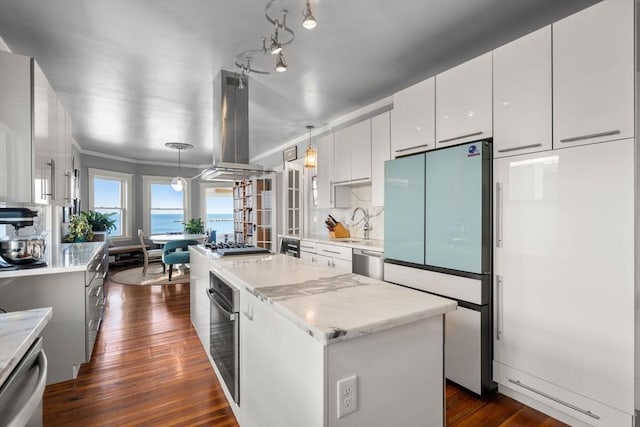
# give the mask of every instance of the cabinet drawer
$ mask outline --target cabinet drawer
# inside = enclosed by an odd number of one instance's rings
[[[494,381],[526,398],[525,400],[533,400],[533,403],[529,401],[523,402],[535,407],[536,402],[545,406],[536,408],[553,416],[558,417],[558,413],[552,413],[558,411],[589,425],[600,427],[611,426],[630,427],[634,424],[632,414],[628,414],[554,384],[545,381],[537,377],[498,362],[494,362]],[[576,424],[572,419],[562,419],[571,424]]]
[[[352,258],[352,248],[325,244],[321,243],[317,243],[317,254],[327,256],[340,259],[351,262]]]
[[[300,245],[300,251],[303,252],[313,253],[317,253],[317,243],[312,241],[305,240],[301,240]]]

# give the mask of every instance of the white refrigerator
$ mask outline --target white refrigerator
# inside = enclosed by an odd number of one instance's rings
[[[494,299],[495,303],[494,342],[494,378],[501,386],[501,390],[517,392],[589,424],[629,426],[634,410],[634,213],[634,139],[626,139],[503,158],[494,160],[495,237],[494,242]]]

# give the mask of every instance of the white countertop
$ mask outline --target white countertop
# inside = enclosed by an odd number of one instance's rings
[[[212,267],[227,281],[250,292],[319,341],[324,344],[351,339],[456,310],[457,303],[451,300],[351,273],[340,273],[335,270],[315,264],[305,263],[296,258],[283,255],[261,255],[228,257],[220,258],[200,247],[193,248],[207,255],[212,261]]]
[[[0,314],[0,360],[0,386],[3,384],[28,350],[52,317],[52,309],[48,307],[36,309],[5,313]]]
[[[106,242],[100,242],[70,243],[64,243],[53,245],[47,249],[48,254],[47,259],[48,266],[46,267],[6,271],[0,271],[0,279],[18,277],[48,274],[63,273],[86,270],[87,266],[93,258],[103,247]]]

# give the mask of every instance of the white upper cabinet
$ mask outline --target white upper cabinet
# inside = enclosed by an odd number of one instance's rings
[[[393,109],[391,113],[391,151],[393,157],[434,149],[435,145],[435,78],[432,77],[398,92],[393,95]]]
[[[453,145],[465,142],[492,137],[492,51],[446,71],[436,76],[436,148]]]
[[[553,24],[553,104],[554,148],[634,137],[634,5],[632,0],[606,0]]]
[[[367,119],[348,127],[335,132],[334,137],[334,172],[333,183],[341,184],[356,181],[367,181],[371,180],[371,135],[370,120]]]
[[[345,183],[351,180],[351,136],[348,128],[345,128],[334,133],[334,151],[333,155],[334,161],[332,183]]]
[[[547,26],[499,48],[493,51],[493,104],[494,126],[493,156],[500,157],[552,149],[552,100],[551,27]]]
[[[0,202],[31,202],[31,160],[32,110],[31,95],[32,91],[31,78],[31,58],[4,52],[0,52],[0,115]]]
[[[391,155],[390,150],[390,113],[387,112],[371,118],[371,206],[384,206],[384,162],[390,159]]]
[[[333,178],[334,154],[334,135],[332,133],[321,137],[317,141],[318,158],[317,161],[317,200],[318,208],[333,208],[332,186],[331,182]]]

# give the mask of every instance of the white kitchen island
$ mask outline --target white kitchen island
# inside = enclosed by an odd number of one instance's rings
[[[456,309],[456,302],[354,274],[336,274],[335,270],[281,255],[218,258],[202,247],[191,247],[191,294],[192,320],[209,355],[208,304],[206,290],[209,286],[209,271],[214,271],[226,281],[240,289],[240,399],[238,405],[225,393],[241,426],[341,427],[346,426],[443,426],[444,422],[443,315]],[[339,418],[339,406],[348,397],[338,393],[338,381],[356,376],[353,398],[346,405],[356,410]]]

